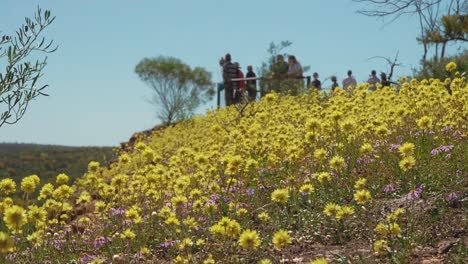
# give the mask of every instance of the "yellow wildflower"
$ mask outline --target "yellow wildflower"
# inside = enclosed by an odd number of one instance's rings
[[[446,64],[445,68],[447,72],[452,72],[456,70],[457,66],[457,64],[456,63],[452,61],[453,62],[448,62],[450,63]]]
[[[239,239],[239,244],[242,248],[247,249],[256,249],[260,244],[260,238],[258,232],[254,230],[246,229],[248,230],[243,231]]]
[[[286,230],[280,230],[274,234],[273,239],[273,243],[275,248],[279,250],[287,245],[292,243],[292,239]]]
[[[418,127],[425,130],[429,130],[432,129],[432,125],[433,121],[432,118],[431,118],[427,116],[424,116],[418,120],[417,123]]]
[[[378,256],[382,256],[388,253],[389,248],[388,245],[387,241],[383,240],[379,240],[375,241],[373,246],[374,252],[374,254]]]
[[[359,178],[356,182],[354,186],[355,189],[362,189],[365,185],[367,181],[366,178]]]
[[[359,204],[363,204],[370,200],[371,200],[371,195],[369,191],[364,189],[362,190],[358,190],[354,195],[354,200]]]
[[[10,253],[14,251],[15,250],[14,243],[13,239],[7,234],[3,232],[0,232],[0,253],[6,254],[4,253]]]
[[[328,203],[325,207],[323,213],[328,216],[330,217],[336,214],[341,208],[340,206],[334,203]]]
[[[289,192],[287,188],[282,188],[284,189],[277,189],[271,193],[271,199],[272,201],[284,204],[287,203],[287,202],[289,198]]]
[[[57,175],[56,179],[56,183],[59,184],[64,184],[68,183],[69,179],[69,176],[65,175],[67,174],[62,173],[58,175]]]
[[[15,232],[21,233],[21,227],[27,223],[27,216],[26,212],[23,208],[19,206],[14,205],[6,209],[4,214],[3,219],[5,223],[8,228],[9,229]]]
[[[0,182],[0,194],[7,195],[8,195],[12,194],[16,192],[16,182],[13,180],[9,178],[5,178],[7,179],[2,179]]]
[[[414,153],[415,145],[412,143],[407,142],[400,146],[398,150],[399,150],[400,154],[403,158],[412,156]]]
[[[314,191],[314,186],[311,184],[305,184],[301,186],[299,190],[302,193],[310,194],[311,193]]]
[[[316,176],[317,180],[321,183],[331,181],[332,178],[331,177],[330,173],[326,172],[322,172],[317,175]]]
[[[338,156],[334,156],[330,161],[330,167],[336,170],[339,170],[345,167],[345,161],[343,157]]]
[[[134,232],[130,229],[126,229],[125,231],[120,234],[120,237],[123,239],[133,240],[136,236]]]
[[[403,159],[399,162],[399,166],[403,171],[407,171],[411,169],[415,166],[416,162],[415,158],[411,156],[410,156]]]

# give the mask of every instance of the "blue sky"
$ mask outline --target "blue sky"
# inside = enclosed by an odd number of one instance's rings
[[[244,67],[250,64],[257,68],[267,57],[266,49],[272,41],[290,40],[294,44],[286,52],[295,55],[303,65],[311,65],[311,72],[318,71],[322,79],[336,73],[340,82],[349,68],[353,70],[358,81],[366,81],[371,70],[383,71],[387,70],[385,61],[367,59],[373,56],[393,56],[398,50],[403,66],[396,71],[398,76],[410,74],[413,67],[417,67],[421,54],[421,48],[415,40],[418,30],[415,17],[404,17],[393,23],[384,27],[385,22],[356,14],[360,6],[348,0],[299,0],[283,1],[275,0],[237,1],[233,2],[214,0],[193,1],[187,0],[164,1],[160,0],[88,0],[72,1],[54,0],[36,1],[0,0],[0,31],[11,33],[23,22],[25,16],[32,16],[38,3],[43,9],[50,9],[57,18],[45,34],[59,45],[59,51],[50,55],[42,82],[51,85],[47,90],[49,97],[42,97],[32,102],[24,118],[16,125],[0,127],[0,142],[17,142],[81,146],[85,145],[116,146],[130,137],[133,132],[147,129],[158,123],[155,107],[146,102],[152,93],[134,72],[134,67],[142,58],[164,55],[177,57],[192,66],[202,66],[213,73],[213,81],[220,81],[218,59],[228,51]],[[215,108],[213,100],[206,108]]]

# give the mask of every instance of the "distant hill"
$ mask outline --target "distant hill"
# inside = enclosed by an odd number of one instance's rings
[[[89,161],[97,161],[104,165],[116,158],[112,147],[76,147],[49,145],[28,144],[0,143],[0,179],[8,177],[15,179],[18,184],[23,177],[35,174],[39,175],[43,182],[51,181],[56,176],[60,173],[65,173],[73,180],[86,172]]]

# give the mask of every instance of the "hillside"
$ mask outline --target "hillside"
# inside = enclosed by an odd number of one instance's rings
[[[87,168],[88,163],[94,160],[99,162],[104,165],[116,158],[111,147],[73,147],[49,145],[27,144],[0,143],[0,178],[12,178],[19,182],[22,178],[33,174],[37,174],[44,180],[52,179],[61,173],[65,173],[73,180],[78,177],[83,175]]]
[[[453,78],[450,94],[444,82],[437,80],[400,80],[400,90],[379,86],[376,92],[369,91],[366,83],[347,91],[338,89],[330,95],[312,90],[301,96],[266,95],[261,101],[247,105],[241,110],[235,106],[216,110],[136,139],[131,152],[121,153],[117,162],[105,167],[90,161],[86,173],[72,185],[59,178],[56,183],[46,184],[37,177],[29,177],[17,182],[6,179],[0,181],[2,224],[0,228],[0,258],[7,263],[52,262],[69,263],[262,263],[463,263],[468,257],[467,209],[468,177],[468,86],[464,78]],[[14,204],[8,196],[21,193],[30,207]],[[30,195],[39,189],[38,196]]]

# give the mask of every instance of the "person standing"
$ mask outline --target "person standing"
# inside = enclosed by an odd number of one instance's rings
[[[244,75],[238,62],[235,62],[234,65],[236,66],[237,70],[237,78],[241,79],[242,80],[236,81],[238,84],[238,89],[234,91],[234,103],[236,103],[236,104],[241,102],[246,89],[246,81],[244,80]]]
[[[284,60],[284,56],[280,54],[278,54],[273,60],[270,69],[272,80],[265,82],[268,84],[267,91],[263,91],[263,89],[260,93],[262,98],[267,92],[273,91],[278,92],[282,89],[281,88],[283,81],[287,76],[289,64]],[[264,86],[261,88],[265,88]]]
[[[333,75],[331,78],[332,83],[331,90],[332,91],[336,90],[334,89],[340,86],[338,84],[337,81],[337,77]]]
[[[303,92],[304,84],[302,77],[303,79],[303,70],[301,65],[294,55],[289,55],[288,58],[289,67],[288,69],[287,76],[290,80],[286,82],[287,85],[283,87],[283,85],[281,88],[282,92],[287,92],[292,95],[298,95]]]
[[[347,73],[348,77],[344,79],[342,83],[343,83],[343,89],[346,90],[350,89],[351,88],[356,88],[357,84],[356,80],[355,79],[352,75],[352,71],[350,70],[349,69]]]
[[[238,78],[238,70],[235,64],[231,62],[231,56],[228,52],[225,57],[223,67],[223,77],[225,92],[225,100],[226,106],[230,106],[230,105],[234,104],[234,92],[239,89],[238,88],[238,82],[233,82],[232,79]]]
[[[319,79],[318,80],[319,76],[317,72],[314,72],[313,75],[312,87],[317,89],[320,90],[321,90],[321,83]]]
[[[257,90],[257,81],[255,80],[248,80],[247,83],[247,90],[249,101],[254,101],[256,100]],[[246,77],[249,78],[256,78],[256,76],[254,72],[253,73],[253,68],[250,64],[247,68],[247,72]]]
[[[387,79],[387,75],[383,72],[381,74],[381,83],[382,87],[390,86],[391,84],[391,82]]]
[[[303,70],[301,65],[297,60],[295,56],[291,55],[288,57],[289,67],[287,72],[287,76],[290,78],[302,78],[303,76]]]
[[[272,73],[273,71],[273,77],[279,79],[283,79],[287,77],[288,70],[289,66],[287,62],[284,59],[283,55],[280,54],[276,56],[276,61],[273,66]]]
[[[376,76],[376,71],[374,70],[372,70],[371,75],[368,80],[369,85],[368,89],[372,91],[375,91],[377,89],[376,86],[377,83],[380,83],[380,79]]]

